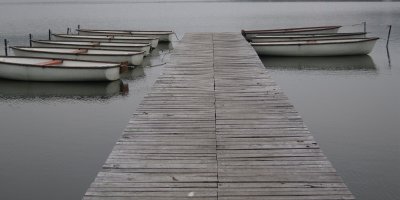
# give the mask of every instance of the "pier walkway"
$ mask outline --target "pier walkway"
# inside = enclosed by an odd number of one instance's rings
[[[355,199],[322,152],[293,106],[271,78],[253,49],[239,33],[189,33],[175,47],[171,60],[132,118],[107,160],[83,198],[87,200],[125,200],[186,200],[325,200]]]

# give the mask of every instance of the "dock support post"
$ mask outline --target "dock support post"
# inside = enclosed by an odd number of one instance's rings
[[[364,32],[366,32],[366,21],[362,23],[363,25]]]
[[[387,39],[386,48],[388,48],[389,42],[390,41],[390,37],[391,33],[392,25],[388,25],[389,29]]]
[[[4,46],[5,52],[5,56],[8,56],[8,43],[7,39],[4,39]]]
[[[32,34],[29,34],[29,46],[32,47]]]

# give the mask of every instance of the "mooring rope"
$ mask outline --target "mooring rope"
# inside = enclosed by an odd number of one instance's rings
[[[180,41],[181,39],[180,40],[175,32],[174,31],[175,38],[176,36],[177,41]]]

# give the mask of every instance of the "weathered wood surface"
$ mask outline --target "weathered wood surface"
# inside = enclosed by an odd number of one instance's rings
[[[170,200],[175,199],[220,200],[266,200],[326,200],[355,199],[338,175],[313,138],[301,118],[268,74],[255,52],[239,33],[193,33],[186,35],[176,47],[169,63],[130,121],[121,138],[117,143],[103,167],[86,193],[83,199],[90,200],[111,199]]]

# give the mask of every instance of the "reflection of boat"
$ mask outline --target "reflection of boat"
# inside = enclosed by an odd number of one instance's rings
[[[28,81],[111,81],[119,79],[119,74],[121,65],[117,63],[101,62],[88,61],[66,60],[47,58],[17,57],[8,57],[0,56],[0,78]]]
[[[58,34],[52,34],[52,35],[55,40],[68,41],[83,41],[100,42],[104,42],[125,43],[150,43],[152,48],[156,48],[158,44],[158,38],[143,37],[127,36],[88,36],[78,35]]]
[[[343,56],[331,57],[333,56],[325,57],[261,57],[262,62],[267,69],[297,70],[363,70],[365,71],[370,70],[375,71],[376,67],[371,57],[367,55],[360,55],[356,56]]]
[[[251,43],[256,52],[260,55],[281,56],[333,56],[352,55],[356,55],[367,54],[371,52],[376,42],[380,38],[374,37],[370,38],[347,38],[335,39],[313,40],[285,41],[281,41],[258,43]]]
[[[121,79],[124,80],[136,80],[144,77],[145,76],[144,69],[143,67],[136,67],[133,69],[129,69],[126,71],[120,74]]]
[[[84,60],[89,61],[114,62],[127,64],[132,65],[139,65],[143,62],[144,52],[130,51],[109,50],[89,49],[73,48],[35,47],[11,47],[15,55],[19,56],[42,57],[60,59]]]
[[[320,26],[318,27],[305,27],[293,28],[277,29],[257,30],[243,30],[241,31],[243,36],[247,38],[253,37],[257,35],[261,35],[280,34],[309,34],[330,33],[336,33],[341,26]]]
[[[148,31],[128,30],[106,30],[86,29],[79,29],[76,31],[78,31],[80,35],[124,35],[124,36],[128,35],[135,36],[154,37],[159,38],[160,43],[161,42],[168,42],[172,41],[172,37],[175,33],[172,31]]]
[[[123,82],[119,80],[110,82],[35,82],[17,81],[4,79],[0,79],[0,97],[13,98],[51,98],[55,97],[68,98],[105,98],[128,93],[127,84],[123,84]]]
[[[32,46],[35,47],[49,47],[76,48],[92,48],[106,50],[115,50],[136,51],[144,51],[147,56],[150,52],[150,44],[145,44],[123,43],[101,42],[96,42],[74,41],[65,41],[43,40],[32,40]]]
[[[153,55],[158,54],[162,54],[163,52],[167,52],[171,50],[173,50],[173,44],[171,43],[160,43],[157,48],[152,51],[152,53]]]
[[[335,33],[315,34],[297,34],[277,35],[259,35],[248,39],[251,42],[259,43],[264,42],[278,41],[297,40],[308,40],[325,39],[329,39],[350,38],[355,38],[364,37],[366,36],[366,32],[355,32],[351,33]]]

